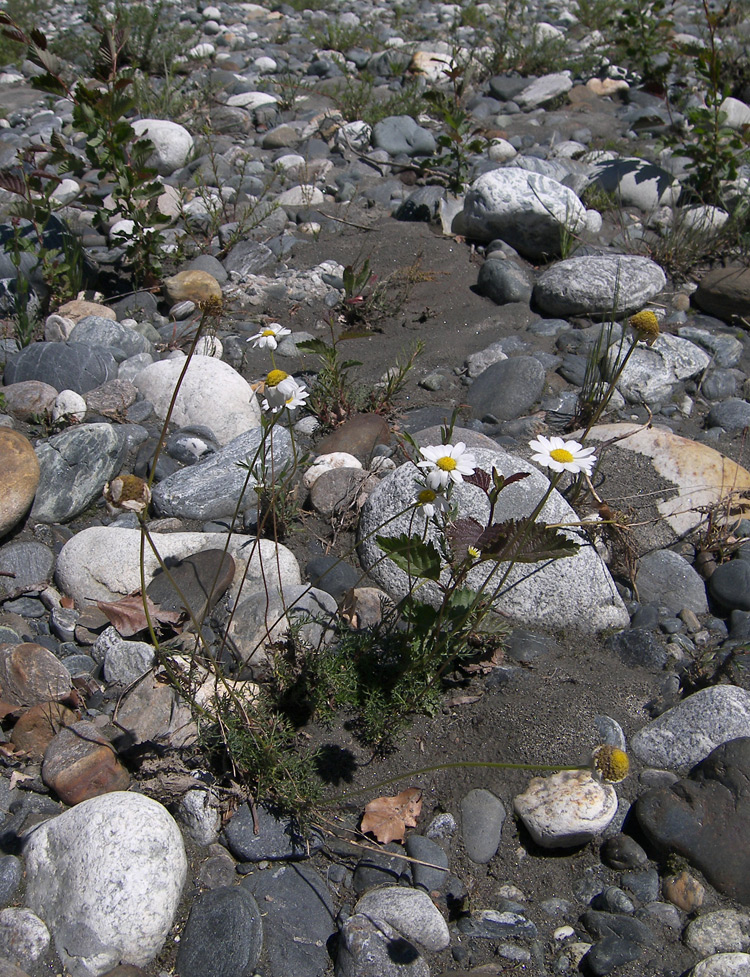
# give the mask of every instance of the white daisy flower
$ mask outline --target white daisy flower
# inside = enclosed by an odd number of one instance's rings
[[[583,472],[587,475],[591,475],[596,459],[593,448],[584,448],[577,440],[566,441],[559,437],[546,438],[540,435],[537,439],[529,442],[529,447],[537,453],[530,460],[560,473],[566,471],[576,475]]]
[[[425,457],[416,465],[426,471],[425,480],[428,488],[437,491],[446,488],[451,482],[456,484],[462,482],[464,477],[474,474],[476,462],[474,455],[467,451],[465,443],[459,442],[454,445],[428,446],[420,449],[420,453]]]
[[[271,371],[267,376],[264,384],[266,396],[262,403],[263,410],[275,413],[286,407],[291,411],[302,405],[310,395],[306,388],[284,371],[276,369]]]
[[[279,323],[270,323],[258,333],[247,340],[252,343],[254,348],[268,348],[275,351],[278,345],[278,341],[283,337],[291,334],[291,330],[284,327]]]
[[[415,500],[416,505],[421,508],[426,518],[434,518],[436,511],[445,512],[450,508],[447,499],[430,488],[424,488],[416,493]]]

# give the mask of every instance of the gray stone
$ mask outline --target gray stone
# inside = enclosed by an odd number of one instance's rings
[[[654,720],[648,723],[631,738],[631,750],[644,764],[679,771],[686,770],[704,758],[719,745],[740,737],[750,736],[750,693],[736,686],[720,685],[695,692]]]
[[[377,149],[385,149],[392,157],[403,153],[409,156],[432,155],[436,149],[436,143],[432,134],[426,129],[422,127],[410,116],[390,116],[375,124],[373,129],[372,140],[373,146]]]
[[[723,332],[719,332],[691,324],[678,327],[676,332],[679,337],[687,339],[713,354],[713,360],[715,365],[722,368],[731,368],[737,366],[743,354],[745,346],[736,336]],[[723,328],[723,323],[706,316],[694,316],[696,320],[714,323]]]
[[[274,260],[274,254],[266,245],[250,240],[242,240],[233,246],[223,263],[225,279],[228,272],[235,272],[243,279],[251,275],[258,274],[263,268]]]
[[[42,590],[50,582],[54,570],[55,558],[51,549],[41,543],[29,541],[19,541],[6,544],[0,548],[0,571],[9,576],[0,576],[0,591],[25,590],[29,592],[33,590]]]
[[[493,605],[513,622],[554,629],[569,628],[584,632],[627,626],[629,618],[608,572],[594,548],[584,545],[575,555],[549,563],[516,565]],[[408,576],[384,556],[374,537],[387,519],[389,537],[403,533],[420,535],[426,530],[428,540],[435,537],[435,528],[420,514],[408,509],[419,486],[414,465],[408,462],[384,478],[364,504],[359,522],[360,554],[363,564],[378,585],[397,600],[402,599],[409,587]],[[529,477],[509,486],[500,494],[495,514],[496,521],[521,518],[532,511],[549,483],[534,465],[498,449],[472,448],[478,467],[488,472],[493,466],[506,475],[529,471]],[[478,487],[462,483],[455,486],[452,500],[458,504],[460,515],[474,517],[484,524],[490,511],[486,497]],[[578,517],[558,493],[553,492],[538,517],[546,523],[562,523],[576,521]],[[489,569],[483,564],[468,573],[466,586],[472,588],[484,587]],[[435,606],[440,602],[440,593],[434,585],[427,583],[418,591],[422,600]],[[469,439],[471,433],[455,429],[454,440]],[[501,564],[496,572],[502,574],[506,565]]]
[[[620,255],[593,255],[569,258],[554,265],[540,276],[534,288],[533,300],[545,314],[555,316],[588,315],[592,316],[621,315],[640,309],[666,287],[666,278],[662,269],[656,263],[645,257],[624,254]]]
[[[528,303],[531,299],[532,289],[532,283],[526,271],[513,262],[503,259],[488,258],[480,268],[477,284],[477,291],[499,305],[516,302]]]
[[[329,966],[328,942],[336,930],[334,905],[325,881],[310,867],[303,865],[285,865],[247,876],[241,885],[252,893],[263,912],[264,940],[264,954],[269,963],[268,972],[281,975],[304,975],[308,977],[323,977]]]
[[[468,391],[467,400],[475,417],[482,419],[489,415],[499,421],[511,420],[525,415],[541,396],[544,387],[546,372],[539,360],[530,356],[515,356],[492,364],[475,379]]]
[[[639,598],[642,603],[657,603],[677,612],[687,608],[697,614],[703,614],[709,612],[704,581],[683,556],[668,550],[657,550],[643,556],[638,563],[636,582]]]
[[[0,906],[4,906],[9,902],[13,900],[23,878],[23,863],[19,858],[13,855],[4,855],[0,857]]]
[[[140,354],[150,354],[153,350],[150,342],[143,336],[134,330],[114,320],[100,316],[93,315],[84,317],[78,321],[69,336],[69,342],[86,344],[91,347],[114,347],[122,352],[124,359]]]
[[[58,391],[71,390],[83,394],[109,380],[117,377],[118,365],[111,353],[80,343],[37,342],[27,346],[8,360],[5,367],[4,380],[6,385],[26,380],[37,380],[47,383]]]
[[[729,398],[712,406],[706,419],[706,426],[711,427],[721,427],[729,433],[737,433],[750,425],[750,403],[744,399],[734,398]]]
[[[458,927],[461,933],[471,937],[495,940],[506,938],[520,938],[534,939],[537,935],[537,929],[534,923],[521,914],[510,911],[499,911],[487,909],[472,914],[459,920]]]
[[[445,189],[438,186],[423,186],[412,192],[399,207],[394,215],[395,219],[402,221],[419,222],[430,222],[436,218],[441,203],[445,198]]]
[[[234,977],[252,973],[259,959],[262,947],[263,931],[261,914],[254,896],[243,886],[217,888],[197,896],[194,900],[182,935],[176,964],[181,977]]]
[[[252,812],[247,804],[243,804],[236,811],[226,825],[224,831],[227,847],[238,860],[247,862],[272,861],[294,858],[304,858],[321,847],[321,838],[316,834],[300,835],[291,820],[278,818],[262,805],[257,808],[257,814],[259,833],[255,834],[255,826]]]
[[[243,487],[245,491],[240,510],[254,510],[257,505],[257,498],[253,490],[256,480],[239,463],[259,464],[261,443],[266,442],[267,471],[272,461],[277,472],[292,455],[290,436],[284,428],[276,426],[272,438],[266,437],[260,428],[255,428],[237,436],[220,451],[195,464],[166,477],[154,488],[153,502],[156,513],[161,517],[174,516],[205,521],[234,515]]]
[[[176,123],[161,119],[145,118],[132,122],[137,138],[149,140],[155,148],[148,164],[154,166],[160,175],[167,176],[186,165],[193,152],[194,146],[194,139],[185,127]]]
[[[127,686],[133,683],[152,667],[156,659],[155,649],[152,645],[144,641],[128,641],[120,638],[111,642],[104,660],[103,670],[106,681]]]
[[[365,915],[358,914],[349,917],[340,931],[340,942],[335,967],[336,977],[430,977],[430,967],[415,945],[404,938],[385,921],[372,919]]]
[[[377,886],[387,884],[393,884],[403,881],[404,885],[411,881],[411,869],[409,861],[404,859],[401,845],[394,842],[386,845],[380,850],[364,853],[358,862],[354,870],[352,883],[355,894],[361,894]]]
[[[120,428],[105,423],[78,425],[38,445],[36,451],[40,466],[40,479],[31,515],[38,521],[48,523],[61,522],[71,519],[86,509],[92,502],[100,497],[105,484],[120,472],[128,447],[127,438]]]
[[[440,890],[447,881],[449,862],[446,852],[435,842],[421,835],[412,834],[406,840],[406,851],[409,856],[417,860],[412,865],[412,873],[415,885],[425,889],[429,892]]]
[[[585,207],[573,192],[559,183],[544,176],[516,167],[491,170],[476,179],[465,195],[463,218],[467,237],[486,244],[499,237],[531,261],[560,255],[564,233],[579,234],[585,228]]]
[[[27,908],[10,907],[0,910],[0,957],[13,960],[22,966],[31,968],[46,951],[50,942],[50,933],[42,919]]]
[[[721,401],[731,398],[735,398],[745,378],[743,373],[739,370],[731,369],[708,369],[703,377],[700,386],[701,394],[709,401]]]
[[[708,582],[708,588],[711,595],[721,606],[730,611],[750,612],[750,562],[744,559],[734,559],[716,567]]]
[[[690,970],[687,977],[750,977],[750,953],[720,953],[712,955],[703,960]]]
[[[468,857],[477,864],[487,864],[496,854],[501,840],[502,830],[506,815],[506,810],[501,800],[488,790],[482,789],[473,789],[461,801],[462,838]]]

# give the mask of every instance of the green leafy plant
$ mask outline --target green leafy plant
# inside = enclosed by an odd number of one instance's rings
[[[424,98],[430,105],[432,113],[442,123],[443,131],[437,136],[438,152],[425,162],[425,167],[432,173],[437,172],[453,192],[461,192],[464,188],[469,175],[472,163],[472,156],[483,152],[488,142],[470,115],[460,104],[457,98],[451,96],[439,90],[425,92]]]
[[[671,43],[671,35],[674,30],[674,23],[671,13],[674,0],[626,0],[614,21],[615,56],[624,58],[639,72],[645,86],[659,92],[664,92],[666,79],[674,60],[675,52]]]
[[[132,94],[133,72],[121,63],[127,35],[118,27],[103,32],[95,66],[96,81],[91,85],[71,84],[63,77],[61,61],[49,51],[46,38],[36,28],[27,34],[5,14],[0,14],[4,35],[26,46],[29,59],[44,71],[32,80],[38,89],[73,101],[73,128],[86,136],[84,159],[68,149],[58,134],[53,133],[47,165],[81,178],[88,167],[97,170],[99,179],[110,181],[113,206],[111,212],[99,205],[98,216],[104,222],[117,215],[132,222],[132,229],[123,247],[136,284],[151,285],[160,274],[163,236],[159,229],[171,221],[158,210],[157,201],[164,189],[149,161],[154,148],[150,140],[137,137],[128,117],[134,106]]]

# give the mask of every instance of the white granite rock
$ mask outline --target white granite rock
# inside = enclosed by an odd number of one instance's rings
[[[193,424],[204,424],[212,429],[220,443],[224,444],[251,428],[260,427],[260,409],[250,384],[228,364],[209,356],[199,356],[192,359],[182,382],[171,418],[176,426],[189,426]],[[184,355],[150,364],[134,378],[134,382],[143,397],[153,404],[156,415],[163,420],[166,416],[173,393],[185,363]]]
[[[561,771],[548,778],[537,777],[532,780],[525,792],[515,797],[514,808],[535,842],[543,848],[570,847],[587,843],[606,828],[615,816],[618,805],[617,794],[611,785],[598,782],[593,778],[588,770]]]
[[[736,686],[718,685],[694,693],[646,725],[631,738],[631,750],[642,762],[655,767],[677,770],[683,772],[702,760],[718,746],[732,739],[750,736],[750,692]]]
[[[367,892],[356,904],[354,912],[373,918],[381,919],[393,926],[408,939],[416,942],[429,950],[437,952],[449,946],[450,937],[447,925],[442,915],[425,891],[395,885],[378,887]]]
[[[689,971],[688,977],[750,977],[750,954],[742,952],[718,953],[704,959]]]
[[[133,128],[139,138],[144,137],[150,140],[154,146],[154,153],[149,162],[161,175],[166,176],[186,165],[193,151],[194,141],[192,136],[185,127],[170,121],[159,119],[141,119],[133,122]]]
[[[90,527],[76,534],[64,546],[58,557],[56,575],[60,589],[82,605],[93,600],[116,600],[140,588],[140,531],[114,527]],[[301,579],[299,566],[293,554],[285,547],[270,540],[258,540],[242,535],[233,535],[230,540],[229,551],[236,563],[234,580],[230,590],[231,597],[236,599],[248,560],[250,564],[244,589],[248,594],[266,584],[270,587],[299,584]],[[152,533],[151,537],[163,559],[172,558],[179,560],[206,549],[224,548],[227,538],[223,533]],[[148,584],[159,567],[159,563],[147,544],[145,552],[145,575]]]
[[[629,618],[609,573],[595,549],[584,541],[579,551],[573,556],[545,563],[519,564],[514,567],[493,607],[516,622],[554,629],[569,628],[583,633],[628,626]],[[396,600],[402,599],[409,587],[408,576],[389,559],[381,559],[383,554],[375,539],[380,527],[387,523],[380,533],[393,537],[402,533],[421,535],[425,527],[425,516],[408,508],[418,490],[417,471],[413,464],[407,463],[383,479],[364,504],[359,522],[360,555],[364,566],[376,583]],[[505,476],[518,472],[529,472],[530,476],[506,488],[499,497],[495,518],[497,522],[531,513],[549,482],[533,464],[499,449],[471,448],[479,467],[489,472],[494,465]],[[460,516],[470,516],[485,524],[489,511],[487,499],[478,487],[463,483],[456,486],[452,500],[458,504]],[[575,522],[579,518],[559,493],[553,492],[542,510],[541,519],[549,523]],[[483,585],[491,567],[483,562],[469,573],[466,586],[477,589]],[[436,607],[441,600],[436,585],[428,582],[418,591],[422,600]],[[435,538],[434,524],[427,525],[427,539]],[[502,563],[494,578],[499,580],[506,566]],[[454,441],[462,440],[461,430],[455,430]]]
[[[524,88],[514,99],[521,108],[527,111],[542,105],[568,92],[572,87],[570,72],[565,71],[557,73],[546,75],[536,79]],[[541,26],[537,24],[537,29]]]
[[[354,456],[347,452],[331,452],[317,457],[305,473],[303,477],[303,483],[306,488],[310,489],[320,476],[326,472],[339,469],[363,469],[362,463]]]
[[[86,402],[82,395],[72,390],[63,390],[57,396],[52,407],[52,420],[56,422],[66,417],[79,422],[85,418],[87,407]]]
[[[164,807],[153,800],[135,793],[114,792],[92,798],[32,829],[24,850],[27,875],[26,904],[47,923],[64,968],[75,977],[98,977],[122,962],[144,967],[160,950],[172,924],[186,878],[187,860],[179,828]]]
[[[474,181],[465,196],[463,218],[467,236],[484,244],[499,237],[531,260],[559,255],[563,233],[568,232],[576,234],[584,230],[586,209],[574,192],[548,177],[516,167],[495,169],[484,174]]]
[[[549,316],[593,315],[600,316],[612,314],[619,315],[639,310],[666,287],[666,276],[659,265],[645,257],[625,254],[574,257],[558,262],[542,274],[535,285],[533,297],[540,309]]]
[[[673,390],[678,383],[696,376],[704,371],[711,362],[711,357],[689,340],[662,333],[651,346],[640,343],[634,351],[617,383],[617,388],[628,402],[654,404],[662,403],[670,398]],[[613,344],[607,352],[606,367],[608,376],[613,377],[617,364],[630,348],[626,343],[621,350],[619,344]]]

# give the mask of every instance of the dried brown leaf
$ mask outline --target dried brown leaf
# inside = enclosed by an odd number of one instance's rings
[[[148,626],[148,621],[144,608],[143,599],[140,594],[134,594],[115,602],[98,601],[97,606],[106,616],[122,637],[128,637],[145,630]],[[163,610],[147,597],[146,601],[152,622],[163,623],[173,625],[177,624],[182,618],[181,612]]]
[[[422,804],[422,792],[416,788],[408,788],[397,795],[379,797],[369,802],[365,808],[365,814],[361,823],[361,830],[366,833],[371,833],[382,843],[404,840],[406,827],[415,827],[421,810]]]

